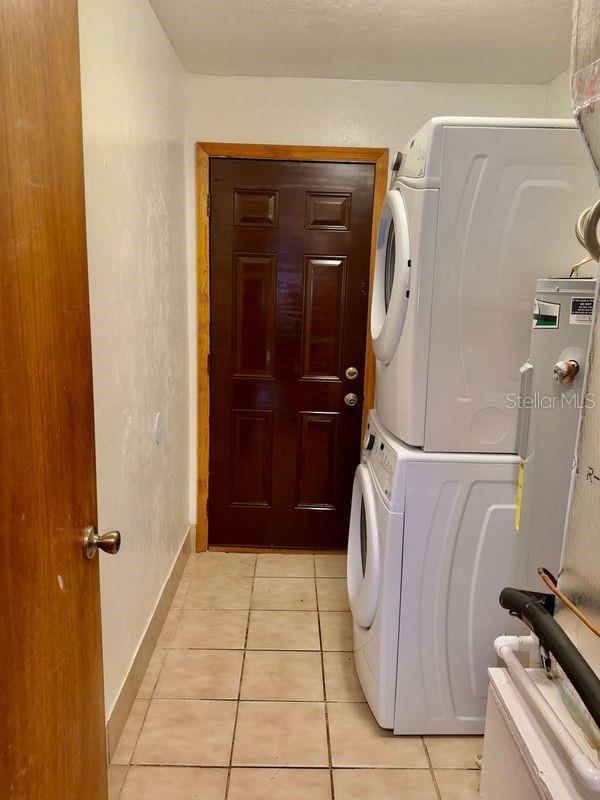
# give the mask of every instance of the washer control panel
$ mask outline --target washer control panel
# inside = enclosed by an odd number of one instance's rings
[[[386,473],[393,475],[396,463],[396,454],[392,449],[386,446],[384,442],[380,442],[378,451],[376,453],[376,458]]]
[[[396,452],[388,445],[375,433],[371,432],[368,425],[365,436],[363,456],[370,462],[378,482],[386,497],[390,500],[392,495],[394,473],[396,468],[397,458]]]

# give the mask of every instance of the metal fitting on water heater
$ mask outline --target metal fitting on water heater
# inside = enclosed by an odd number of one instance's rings
[[[555,382],[559,384],[571,384],[579,371],[579,366],[578,362],[572,359],[561,360],[556,363],[553,368]]]

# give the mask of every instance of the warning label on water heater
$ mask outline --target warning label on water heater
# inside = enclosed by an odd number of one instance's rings
[[[532,325],[532,329],[554,329],[558,328],[560,312],[560,304],[547,302],[535,299]]]
[[[591,325],[594,306],[594,297],[573,297],[571,300],[569,322],[570,324]]]

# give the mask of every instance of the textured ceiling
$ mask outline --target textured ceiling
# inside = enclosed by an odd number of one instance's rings
[[[571,0],[149,0],[187,72],[218,75],[280,76],[423,81],[514,83],[547,83],[568,66],[571,23]]]

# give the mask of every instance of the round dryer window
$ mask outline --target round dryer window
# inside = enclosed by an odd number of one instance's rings
[[[349,600],[353,618],[358,625],[368,629],[372,624],[376,614],[381,574],[379,538],[376,515],[374,487],[367,467],[362,464],[357,467],[354,481],[352,497],[347,560],[347,580]]]
[[[378,360],[387,363],[391,360],[398,345],[405,321],[410,295],[410,246],[407,215],[404,201],[400,189],[393,189],[387,195],[382,208],[378,234],[371,313],[371,335],[375,354]]]

